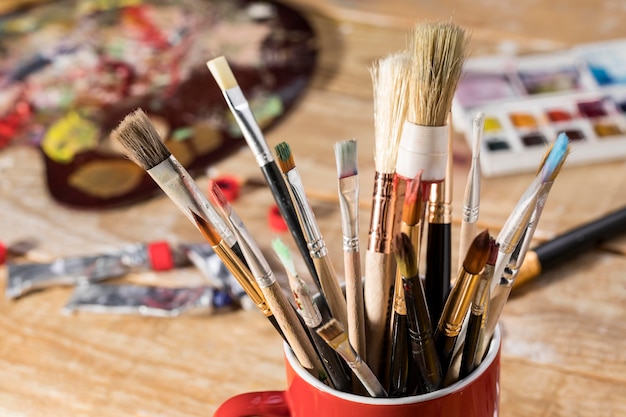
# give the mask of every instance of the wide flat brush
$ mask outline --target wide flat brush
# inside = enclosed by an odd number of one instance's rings
[[[322,292],[326,299],[332,316],[347,326],[347,309],[346,302],[326,246],[312,209],[307,199],[304,187],[299,173],[296,167],[294,158],[289,145],[281,141],[275,148],[278,158],[279,164],[284,176],[293,200],[299,222],[304,234],[322,288]]]
[[[462,267],[459,271],[457,278],[445,305],[434,336],[435,343],[440,360],[442,371],[442,375],[446,375],[451,363],[457,339],[462,327],[464,319],[468,311],[479,281],[481,272],[485,265],[490,253],[490,237],[488,231],[482,231],[473,241],[469,248]]]
[[[335,143],[334,147],[338,174],[338,188],[342,226],[344,261],[344,272],[349,340],[351,344],[361,357],[366,361],[366,343],[364,309],[363,292],[360,258],[359,229],[359,181],[357,163],[357,141],[352,139]]]
[[[350,376],[344,372],[344,368],[336,352],[317,334],[316,330],[322,326],[323,320],[322,316],[309,291],[307,284],[299,277],[289,249],[280,238],[275,238],[272,242],[272,246],[276,254],[284,267],[287,274],[296,309],[306,325],[312,340],[322,360],[322,363],[335,389],[342,391],[349,392],[352,386]]]
[[[395,53],[381,59],[374,63],[370,68],[373,85],[374,103],[374,133],[375,147],[374,152],[375,172],[367,250],[365,254],[365,271],[364,294],[367,348],[367,362],[376,375],[383,376],[386,354],[389,324],[392,308],[395,262],[391,253],[391,246],[396,214],[395,166],[402,125],[406,117],[409,76],[409,61],[406,53]]]
[[[274,198],[281,214],[284,219],[313,280],[319,291],[321,291],[321,287],[314,263],[311,257],[301,228],[300,228],[295,208],[284,180],[267,143],[256,121],[248,103],[225,57],[221,56],[207,62],[207,66],[222,92],[229,107],[243,134],[245,139],[257,162],[262,172]],[[328,309],[325,300],[322,296],[317,302],[323,315]]]
[[[448,119],[454,95],[466,56],[468,37],[465,30],[450,22],[424,22],[416,25],[412,33],[409,49],[411,53],[411,78],[407,119],[403,126],[396,167],[397,175],[406,178],[413,178],[419,170],[423,170],[422,181],[425,188],[424,197],[430,196],[430,189],[433,184],[442,184],[446,175],[446,168],[448,163],[449,133]],[[433,322],[437,322],[449,290],[450,276],[445,257],[438,256],[448,251],[447,242],[443,242],[438,237],[446,238],[445,225],[442,231],[436,230],[432,238],[432,248],[429,244],[425,250],[431,251],[430,260],[426,265],[426,293]],[[437,187],[433,192],[437,193],[433,199],[439,203],[436,210],[429,218],[429,224],[447,224],[444,187]]]
[[[343,326],[336,319],[332,319],[317,330],[318,334],[343,358],[363,385],[369,394],[373,397],[386,397],[387,393],[372,371],[349,343],[348,336],[345,332]]]
[[[417,252],[410,239],[406,234],[402,233],[395,238],[396,257],[399,270],[402,277],[402,285],[404,292],[411,352],[412,364],[415,368],[417,384],[415,387],[408,387],[408,393],[411,394],[431,392],[440,388],[443,376],[440,362],[433,337],[433,331],[424,292],[418,272],[418,263]]]

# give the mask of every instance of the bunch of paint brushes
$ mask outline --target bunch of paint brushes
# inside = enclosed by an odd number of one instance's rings
[[[289,301],[258,245],[217,185],[212,185],[207,199],[187,172],[165,146],[147,116],[140,110],[127,116],[113,134],[134,161],[144,168],[201,232],[266,317],[292,349],[301,366],[335,389],[371,396],[408,396],[437,390],[471,373],[481,363],[526,252],[552,185],[569,151],[569,140],[561,134],[549,148],[537,174],[495,239],[486,231],[477,234],[480,186],[479,157],[482,115],[476,117],[472,163],[465,193],[458,272],[451,286],[451,145],[449,119],[451,103],[466,55],[468,34],[453,23],[425,23],[416,25],[406,51],[384,57],[370,67],[374,87],[375,175],[364,275],[361,271],[358,214],[359,186],[356,140],[347,140],[335,144],[343,237],[345,296],[308,199],[289,144],[283,142],[275,147],[276,161],[224,56],[207,63],[260,167],[318,292],[314,298],[297,272],[288,246],[276,238],[272,245],[285,268],[294,299]],[[424,251],[426,270],[422,280],[419,268]]]

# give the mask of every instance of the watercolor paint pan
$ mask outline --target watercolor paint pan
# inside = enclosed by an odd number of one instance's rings
[[[567,51],[516,57],[503,56],[472,58],[467,61],[453,104],[453,126],[464,133],[467,140],[471,142],[472,120],[479,111],[485,113],[485,123],[481,153],[481,169],[484,176],[495,176],[534,171],[546,148],[560,132],[566,132],[572,143],[572,152],[568,158],[568,165],[604,162],[626,158],[626,40],[580,46]]]

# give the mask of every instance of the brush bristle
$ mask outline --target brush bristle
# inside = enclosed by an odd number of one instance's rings
[[[118,127],[111,132],[111,139],[121,144],[124,149],[127,156],[137,164],[147,170],[152,168],[171,156],[171,153],[163,143],[151,121],[142,109],[138,109],[125,117]]]
[[[224,209],[229,208],[230,204],[228,200],[222,191],[217,181],[210,179],[207,186],[208,192],[209,197],[214,204]]]
[[[201,216],[192,211],[191,213],[194,220],[198,229],[208,242],[212,246],[217,246],[222,239],[218,232],[216,231],[214,227]]]
[[[334,318],[331,318],[328,322],[315,331],[330,345],[335,347],[344,340],[347,336],[344,329],[342,324]],[[340,337],[340,340],[335,340]]]
[[[414,278],[418,272],[417,257],[414,245],[408,235],[401,233],[395,236],[394,241],[395,255],[398,268],[402,276],[406,278]]]
[[[357,163],[357,142],[353,139],[338,142],[334,145],[338,177],[340,179],[356,175],[358,174]]]
[[[423,171],[421,169],[416,176],[409,183],[405,195],[402,212],[402,221],[408,225],[412,226],[417,224],[420,220],[422,205],[422,195],[421,176]]]
[[[441,22],[431,23],[427,22],[416,25],[412,34],[411,42],[412,64],[408,120],[413,123],[424,126],[445,126],[452,102],[466,57],[466,51],[468,43],[468,35],[464,29],[450,22]]]
[[[374,109],[375,151],[374,159],[376,171],[382,173],[394,173],[397,155],[403,125],[407,117],[411,61],[408,52],[399,52],[385,57],[375,62],[370,68],[370,72],[373,85]]]
[[[558,135],[543,163],[543,167],[541,169],[541,174],[542,182],[554,180],[558,174],[570,150],[569,139],[567,135],[563,132]]]
[[[499,245],[494,238],[490,237],[490,247],[489,251],[490,251],[488,259],[486,263],[492,266],[495,266],[499,249]]]
[[[289,144],[285,142],[281,142],[274,147],[278,160],[279,165],[283,173],[286,173],[295,167],[295,162]]]
[[[236,79],[225,57],[221,56],[208,61],[206,64],[209,70],[213,76],[219,87],[222,91],[238,86]]]
[[[281,262],[285,268],[288,274],[294,277],[298,275],[289,249],[281,239],[277,237],[272,242],[272,247]]]
[[[479,274],[484,267],[490,255],[492,246],[488,230],[485,230],[476,236],[472,242],[467,252],[463,265],[464,269],[471,274]]]
[[[483,112],[478,112],[475,117],[473,121],[473,131],[472,154],[472,158],[475,159],[479,158],[480,153],[480,149],[482,138],[484,126],[484,117],[485,117]]]

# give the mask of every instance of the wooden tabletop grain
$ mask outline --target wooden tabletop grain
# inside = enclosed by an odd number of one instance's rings
[[[72,289],[56,287],[12,302],[0,296],[0,415],[9,417],[76,416],[210,416],[225,399],[247,391],[285,388],[281,341],[271,326],[257,311],[238,311],[212,316],[183,316],[173,319],[79,313],[70,316],[60,313]],[[481,55],[515,47],[521,52],[555,50],[584,42],[626,37],[626,7],[619,0],[572,0],[497,2],[378,0],[290,0],[308,15],[319,35],[321,56],[313,83],[291,115],[266,135],[270,145],[289,140],[336,267],[342,266],[339,212],[336,202],[336,174],[332,146],[338,140],[358,138],[364,225],[369,217],[368,201],[373,177],[372,93],[368,67],[373,60],[405,46],[407,30],[419,20],[452,20],[472,30],[472,55]],[[504,333],[501,378],[501,415],[505,417],[613,417],[626,415],[626,239],[620,237],[549,272],[514,296],[505,308],[501,322]],[[9,242],[33,235],[43,243],[40,250],[52,257],[98,252],[130,242],[169,239],[175,241],[200,241],[198,232],[165,196],[126,208],[98,212],[67,209],[51,199],[45,187],[42,161],[35,149],[15,147],[0,152],[0,239]],[[626,164],[622,161],[581,167],[565,167],[554,186],[536,234],[544,239],[626,205]],[[533,175],[483,179],[481,223],[496,234]],[[265,214],[274,201],[266,188],[253,188],[244,193],[233,205],[265,250],[275,234],[268,227]],[[244,149],[213,167],[215,171],[260,179],[261,175],[249,150]],[[454,200],[462,198],[468,159],[459,157],[455,166]],[[469,151],[462,137],[455,137],[455,154],[468,156]],[[455,222],[452,239],[457,240],[459,227]],[[453,213],[458,220],[461,209],[457,203]],[[206,185],[206,177],[199,177],[200,187]]]

